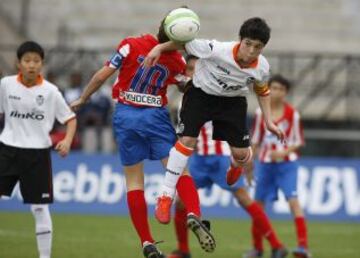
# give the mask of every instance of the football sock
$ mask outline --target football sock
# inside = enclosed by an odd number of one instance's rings
[[[137,232],[137,233],[141,240],[141,244],[142,244],[146,241],[153,243],[154,241],[151,235],[148,220],[147,207],[144,195],[144,191],[142,190],[134,190],[127,192],[127,200],[129,211],[131,218],[133,224]]]
[[[301,247],[308,248],[307,231],[306,222],[304,217],[296,217],[295,219],[295,223],[297,236],[298,246]]]
[[[186,220],[187,222],[187,212],[185,208],[176,207],[175,212],[174,223],[176,235],[178,243],[178,248],[180,251],[185,253],[189,253],[188,233]]]
[[[167,165],[164,183],[161,190],[160,195],[166,195],[174,199],[175,193],[175,189],[179,178],[183,172],[186,166],[189,156],[193,153],[193,149],[187,147],[178,141],[175,145],[170,151],[169,157]]]
[[[35,228],[36,234],[37,244],[39,255],[40,258],[50,258],[51,254],[52,236],[52,222],[49,210],[49,208],[47,204],[43,204],[39,205],[31,205],[31,211],[35,219]]]
[[[179,197],[184,204],[185,207],[188,213],[192,213],[199,217],[201,216],[200,206],[200,202],[197,190],[194,182],[192,177],[188,175],[184,175],[180,177],[176,186],[177,192]]]
[[[263,245],[262,238],[262,234],[260,229],[256,224],[254,220],[252,220],[252,226],[251,231],[252,229],[252,235],[253,245],[255,249],[259,251],[263,251]]]
[[[272,248],[272,249],[276,249],[282,246],[282,245],[277,236],[271,225],[271,224],[267,216],[263,210],[260,206],[260,205],[255,202],[254,202],[246,208],[248,212],[252,218],[254,226],[258,228],[263,236],[268,240]]]

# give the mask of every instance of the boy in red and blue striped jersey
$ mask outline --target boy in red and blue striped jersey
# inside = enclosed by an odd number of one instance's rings
[[[307,228],[303,212],[298,200],[297,185],[297,177],[299,150],[304,144],[303,132],[299,112],[285,100],[288,92],[291,86],[289,81],[280,75],[274,75],[269,81],[271,101],[272,118],[274,122],[285,134],[286,144],[280,144],[277,140],[265,127],[263,116],[260,110],[257,110],[254,123],[252,142],[254,151],[258,150],[259,163],[258,170],[258,176],[255,197],[256,201],[262,205],[268,200],[273,201],[277,199],[277,193],[279,189],[283,192],[288,202],[293,215],[297,234],[298,246],[292,253],[297,257],[311,257],[308,251]],[[261,236],[259,232],[255,229],[253,233],[254,240],[257,244],[257,249],[262,249]]]

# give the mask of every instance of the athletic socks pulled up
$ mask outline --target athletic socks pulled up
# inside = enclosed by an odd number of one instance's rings
[[[128,207],[131,219],[134,226],[137,232],[137,233],[141,240],[141,244],[142,244],[146,241],[153,243],[154,241],[151,235],[149,226],[148,219],[147,205],[145,200],[144,191],[142,190],[135,190],[127,192],[127,199]]]

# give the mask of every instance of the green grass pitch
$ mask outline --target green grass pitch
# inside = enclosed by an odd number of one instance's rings
[[[53,214],[54,235],[53,242],[53,258],[113,258],[117,257],[136,258],[143,258],[138,239],[128,217],[81,215]],[[309,237],[313,258],[360,258],[360,224],[351,223],[309,222]],[[0,212],[0,258],[38,258],[34,233],[34,223],[31,213],[20,213]],[[217,250],[210,255],[201,250],[193,236],[190,237],[193,258],[204,257],[215,258],[241,258],[243,252],[249,249],[251,242],[249,230],[251,224],[246,220],[234,220],[212,219],[212,229],[217,241]],[[151,219],[151,225],[153,229],[153,234],[156,240],[166,240],[163,244],[158,245],[166,254],[175,248],[175,238],[172,225],[161,225]],[[289,249],[293,248],[296,244],[293,224],[289,221],[276,221],[274,225],[280,237]],[[268,249],[265,257],[269,257]]]

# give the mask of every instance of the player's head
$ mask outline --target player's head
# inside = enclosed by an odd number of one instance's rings
[[[18,61],[17,64],[18,68],[23,75],[25,77],[31,80],[37,78],[37,77],[40,73],[43,65],[44,55],[44,51],[42,47],[37,43],[32,41],[26,41],[19,46],[17,50],[17,57]]]
[[[260,54],[265,46],[268,42],[270,38],[270,29],[266,22],[263,19],[256,17],[247,20],[243,23],[241,27],[239,32],[240,42],[240,46],[239,50],[241,54],[240,54],[242,61],[246,63],[251,62],[257,59]]]
[[[28,41],[24,42],[18,47],[17,52],[17,57],[19,61],[21,60],[23,56],[29,53],[36,54],[43,60],[44,58],[44,51],[42,47],[37,43],[33,41]]]
[[[192,78],[194,73],[195,65],[195,64],[198,59],[196,56],[192,55],[187,55],[185,59],[186,61],[186,68],[185,73],[187,76]]]
[[[253,40],[257,40],[259,41],[265,46],[268,42],[270,38],[270,34],[271,30],[270,28],[264,19],[258,17],[254,17],[245,21],[242,25],[240,29],[239,34],[240,40],[242,40],[246,38]]]
[[[268,83],[269,84],[271,99],[271,101],[280,102],[285,100],[285,98],[291,87],[291,85],[290,81],[281,75],[280,74],[276,74],[271,77]]]

